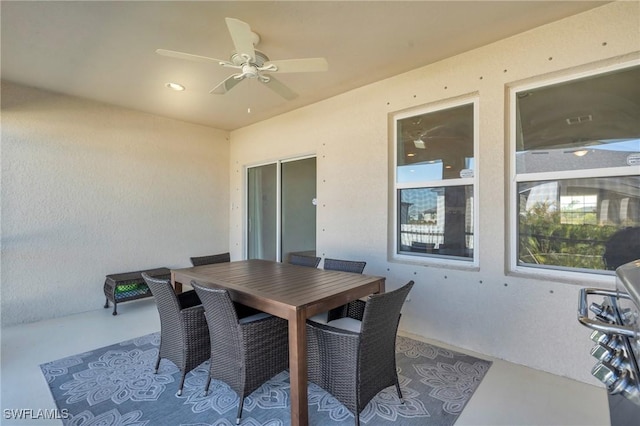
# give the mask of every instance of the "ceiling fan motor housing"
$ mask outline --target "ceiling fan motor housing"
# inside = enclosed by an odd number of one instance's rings
[[[269,61],[268,56],[262,52],[255,50],[255,61],[247,60],[243,55],[234,52],[231,57],[231,62],[237,66],[241,66],[246,64],[250,64],[256,67],[262,67],[265,63]]]

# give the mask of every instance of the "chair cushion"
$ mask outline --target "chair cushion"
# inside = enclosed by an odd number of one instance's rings
[[[262,312],[257,314],[238,319],[240,324],[245,324],[256,321],[271,317],[272,315]]]
[[[362,325],[362,322],[352,318],[346,317],[345,318],[341,318],[327,323],[328,326],[358,333],[360,333]]]
[[[307,319],[314,322],[323,324],[327,324],[328,314],[328,312],[322,312],[322,313],[314,315],[313,317]]]

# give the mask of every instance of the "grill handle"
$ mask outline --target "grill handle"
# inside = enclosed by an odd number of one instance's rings
[[[606,323],[601,321],[590,319],[588,315],[588,295],[595,295],[613,297],[620,297],[629,298],[628,295],[622,294],[615,291],[592,288],[582,288],[580,290],[578,314],[578,321],[583,325],[591,329],[600,331],[605,333],[621,335],[632,338],[637,338],[635,330],[631,327],[622,325]]]

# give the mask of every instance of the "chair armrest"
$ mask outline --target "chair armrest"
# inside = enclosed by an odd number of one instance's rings
[[[342,328],[334,327],[329,324],[318,323],[311,321],[307,321],[307,330],[317,333],[325,333],[342,336],[348,337],[352,337],[356,339],[360,338],[360,333],[349,330]]]
[[[366,305],[366,301],[360,299],[356,299],[348,303],[346,311],[346,317],[351,318],[362,321],[364,312]]]
[[[180,315],[183,321],[188,321],[193,322],[195,321],[200,322],[204,321],[206,325],[205,311],[203,305],[194,306],[180,310]]]
[[[187,353],[186,357],[192,361],[187,361],[191,365],[190,369],[195,367],[211,357],[211,339],[209,335],[209,326],[207,323],[207,319],[204,314],[204,307],[200,305],[180,310],[180,324],[184,340],[184,346],[183,350]]]
[[[363,317],[364,309],[366,305],[366,298],[360,298],[352,301],[342,306],[332,309],[328,312],[327,321],[331,321],[346,317],[355,319],[361,321]]]
[[[267,314],[265,317],[248,322],[239,324],[240,331],[245,342],[251,342],[250,346],[252,349],[244,354],[247,365],[251,365],[252,377],[249,381],[254,383],[256,388],[268,379],[288,368],[289,364],[288,327],[287,321],[278,317]],[[255,317],[263,315],[259,314]]]
[[[239,324],[245,324],[261,320],[272,317],[273,316],[267,313],[261,312],[259,313],[241,318],[239,318]]]
[[[181,325],[185,334],[189,340],[195,339],[199,341],[192,344],[203,349],[209,347],[209,333],[207,321],[205,315],[204,307],[201,305],[190,307],[180,311]]]
[[[332,389],[335,381],[344,381],[347,377],[347,388],[356,386],[354,378],[356,362],[351,362],[358,354],[361,339],[359,333],[333,327],[329,325],[307,321],[306,327],[307,335],[307,344],[308,380],[325,389]],[[340,372],[337,374],[329,374],[329,372]]]

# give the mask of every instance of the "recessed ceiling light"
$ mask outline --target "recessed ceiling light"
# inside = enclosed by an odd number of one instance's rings
[[[415,156],[415,153],[409,153],[408,152],[407,157],[411,157]]]
[[[182,85],[177,83],[166,83],[165,86],[170,89],[177,91],[184,91],[185,89],[186,88]]]
[[[579,157],[586,156],[584,155],[588,154],[588,150],[578,150],[573,152],[574,155]]]

